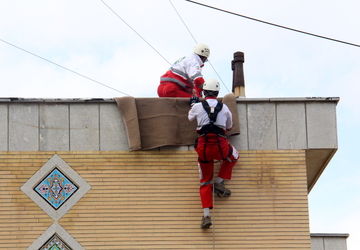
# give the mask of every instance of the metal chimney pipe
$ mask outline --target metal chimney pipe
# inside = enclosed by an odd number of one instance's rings
[[[234,53],[234,58],[232,61],[233,78],[233,82],[232,91],[236,97],[242,96],[245,97],[245,92],[244,73],[243,69],[244,57],[244,53],[239,51]]]

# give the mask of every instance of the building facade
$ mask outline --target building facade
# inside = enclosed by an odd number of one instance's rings
[[[10,99],[0,99],[0,196],[1,200],[0,221],[0,249],[45,249],[53,244],[66,249],[311,249],[311,242],[318,245],[318,240],[311,240],[309,229],[308,204],[307,195],[336,151],[337,147],[336,106],[339,98],[276,98],[264,99],[238,98],[237,105],[240,122],[240,135],[231,137],[232,143],[239,149],[240,159],[233,172],[233,180],[228,183],[233,192],[230,198],[223,200],[216,198],[213,213],[214,224],[211,230],[204,231],[199,228],[202,211],[198,195],[198,178],[197,159],[192,146],[172,147],[163,147],[153,150],[129,152],[126,131],[115,103],[112,99],[46,99]]]

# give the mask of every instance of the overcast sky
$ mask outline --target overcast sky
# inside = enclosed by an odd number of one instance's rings
[[[182,23],[168,0],[140,1],[136,0],[126,1],[105,0],[117,13],[148,42],[143,40],[108,9],[100,0],[56,1],[34,0],[0,0],[0,38],[114,88],[121,92],[109,89],[19,50],[0,41],[0,97],[71,98],[110,98],[124,95],[119,92],[138,97],[156,97],[159,78],[175,60],[184,55],[190,54],[195,43]],[[208,44],[211,50],[210,61],[223,81],[221,95],[226,94],[231,87],[232,80],[231,61],[235,51],[245,52],[245,80],[247,97],[340,97],[337,114],[339,149],[309,195],[310,225],[312,233],[349,233],[348,250],[360,250],[360,171],[358,160],[360,133],[359,83],[360,79],[360,48],[304,35],[255,22],[192,4],[183,0],[171,0],[174,4],[197,41]],[[249,16],[301,30],[350,42],[360,45],[360,3],[356,0],[320,0],[316,1],[274,0],[232,0],[224,1],[206,0],[207,4]],[[203,72],[205,78],[219,78],[207,62]],[[162,56],[152,49],[147,43],[151,44]]]

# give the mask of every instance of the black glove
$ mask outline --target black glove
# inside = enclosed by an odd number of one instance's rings
[[[201,101],[200,100],[199,97],[195,96],[192,96],[189,101],[190,106],[194,106],[192,105]]]

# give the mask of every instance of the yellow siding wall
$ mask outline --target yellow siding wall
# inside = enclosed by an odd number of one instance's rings
[[[240,151],[240,159],[233,172],[233,180],[229,183],[233,193],[231,197],[224,200],[216,199],[213,213],[214,228],[204,232],[199,228],[202,211],[198,195],[198,172],[195,152],[186,151],[106,152],[0,152],[0,249],[24,249],[30,245],[52,224],[52,219],[21,191],[20,187],[55,153],[64,160],[91,185],[91,190],[59,221],[60,225],[86,249],[265,249],[310,249],[310,240],[308,219],[305,151]]]

